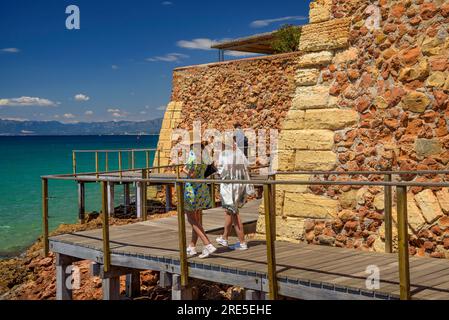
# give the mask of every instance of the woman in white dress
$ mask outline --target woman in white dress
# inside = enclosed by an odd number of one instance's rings
[[[254,186],[249,184],[229,183],[231,184],[220,184],[220,191],[222,206],[225,210],[225,222],[223,235],[215,240],[221,245],[228,247],[228,239],[232,224],[233,224],[237,235],[240,241],[229,248],[235,250],[247,250],[247,244],[245,240],[243,225],[239,214],[239,210],[245,203],[248,195],[254,194]],[[217,165],[217,172],[220,176],[222,180],[249,180],[248,161],[243,152],[238,147],[234,138],[232,147],[228,147],[220,154]]]

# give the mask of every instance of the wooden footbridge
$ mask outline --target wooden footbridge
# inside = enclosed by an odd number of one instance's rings
[[[449,299],[449,260],[443,259],[409,257],[407,226],[407,187],[449,187],[448,183],[391,182],[391,175],[411,174],[411,172],[344,172],[348,175],[385,175],[385,181],[291,181],[275,180],[270,177],[258,177],[250,180],[228,181],[216,179],[195,180],[183,178],[176,174],[164,174],[154,173],[155,168],[145,168],[136,177],[122,173],[101,173],[43,176],[43,218],[45,254],[50,250],[57,254],[57,299],[71,299],[71,290],[65,286],[67,277],[66,268],[76,260],[89,260],[94,262],[92,273],[103,278],[104,299],[119,299],[119,276],[127,275],[129,296],[140,288],[139,272],[143,270],[161,271],[160,286],[172,286],[172,299],[190,299],[189,278],[201,279],[246,288],[246,299],[277,299],[281,296],[304,299]],[[223,247],[207,259],[186,256],[186,240],[190,235],[185,223],[183,203],[177,205],[178,215],[167,219],[144,221],[129,225],[108,227],[108,183],[134,183],[142,185],[143,191],[147,185],[174,185],[178,196],[183,194],[183,185],[188,182],[198,182],[211,184],[230,183],[248,183],[263,186],[263,198],[265,214],[266,238],[261,240],[249,240],[249,251],[231,251]],[[275,233],[274,190],[276,185],[296,185],[376,185],[385,187],[386,253],[364,252],[355,250],[277,241]],[[101,182],[103,192],[102,211],[103,229],[48,237],[48,179],[73,180],[79,182]],[[219,207],[205,211],[203,222],[208,233],[220,233],[223,221],[223,211]],[[398,253],[392,253],[391,209],[392,205],[391,190],[396,187],[398,219]],[[253,230],[257,219],[260,201],[256,200],[247,204],[242,210],[242,216],[248,230]],[[308,172],[309,174],[343,174],[340,172]],[[416,172],[412,174],[438,174],[442,172],[426,171]]]

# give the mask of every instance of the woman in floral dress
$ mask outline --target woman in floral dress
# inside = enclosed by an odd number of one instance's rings
[[[196,247],[198,238],[200,238],[204,245],[202,253],[199,257],[204,258],[216,251],[216,248],[212,245],[203,228],[201,220],[202,210],[207,209],[212,207],[212,201],[208,186],[204,183],[186,183],[184,191],[184,206],[187,216],[188,221],[192,227],[192,238],[187,250],[187,255],[192,256],[197,254]],[[208,159],[207,152],[203,152],[204,148],[202,144],[195,147],[192,143],[186,164],[183,170],[186,174],[188,178],[197,179],[204,179],[205,172],[209,163]]]

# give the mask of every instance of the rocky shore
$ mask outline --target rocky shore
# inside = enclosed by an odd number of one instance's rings
[[[10,259],[0,260],[0,300],[54,300],[56,295],[55,256],[51,253],[49,257],[43,257],[43,249],[42,240],[38,239],[27,251],[20,256]],[[81,261],[74,264],[79,268],[81,277],[80,288],[73,291],[73,300],[102,300],[102,282],[100,278],[91,276],[89,272],[90,261]],[[242,298],[243,289],[201,281],[192,281],[194,295],[200,299],[226,300]],[[171,289],[158,287],[159,272],[151,271],[141,272],[141,296],[135,299],[146,300],[169,300],[171,296]],[[69,224],[59,226],[51,235],[101,228],[101,219],[97,217],[84,224]],[[129,218],[111,218],[110,225],[122,225],[137,222],[137,219]],[[175,215],[175,211],[167,213],[150,215],[149,219],[155,219]],[[125,291],[125,280],[124,276],[121,280],[121,292],[124,297]]]

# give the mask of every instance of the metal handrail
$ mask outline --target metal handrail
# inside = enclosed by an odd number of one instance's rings
[[[95,157],[95,172],[97,176],[100,174],[99,165],[99,154],[105,154],[105,171],[109,173],[109,153],[118,153],[118,161],[119,171],[123,171],[122,164],[122,153],[128,153],[129,158],[128,169],[135,169],[135,152],[145,152],[146,167],[150,167],[150,152],[155,151],[157,155],[156,158],[158,167],[160,166],[161,152],[159,149],[151,148],[129,148],[127,149],[103,149],[81,150],[72,150],[72,168],[73,174],[77,174],[77,159],[76,155],[79,153],[93,153]]]
[[[176,188],[178,199],[182,199],[184,184],[189,183],[226,184],[232,183],[260,185],[264,187],[264,201],[267,255],[267,270],[270,293],[270,298],[276,299],[278,295],[276,272],[276,260],[274,243],[276,234],[275,223],[274,186],[279,185],[322,185],[381,186],[385,187],[385,212],[384,210],[386,229],[386,252],[392,252],[392,229],[391,225],[392,199],[391,187],[396,187],[397,193],[398,254],[399,258],[400,299],[410,299],[410,280],[408,240],[407,203],[407,187],[449,187],[449,182],[432,182],[392,181],[392,175],[415,175],[438,174],[449,174],[449,171],[355,171],[351,172],[315,171],[302,171],[273,173],[265,180],[240,180],[218,179],[193,179],[179,178],[179,169],[176,178],[145,177],[144,173],[141,177],[112,177],[98,176],[94,173],[90,176],[83,176],[82,181],[102,182],[104,189],[107,182],[113,182],[151,184],[174,184]],[[293,180],[275,180],[270,178],[274,174],[321,174],[325,175],[338,174],[358,175],[363,174],[375,174],[384,176],[384,181],[359,181],[355,180],[341,181],[315,181]],[[48,242],[48,180],[79,180],[77,175],[52,175],[42,176],[43,196],[43,225],[44,251],[47,256],[49,251]],[[188,285],[188,266],[186,254],[186,235],[183,203],[178,204],[178,230],[180,234],[180,260],[182,285]],[[108,256],[105,260],[104,269],[110,268],[109,226],[107,220],[103,217],[103,239],[104,255]],[[107,215],[107,207],[104,203],[107,199],[107,195],[103,195],[103,215]],[[172,165],[167,167],[176,167]],[[147,168],[151,170],[155,168]]]

